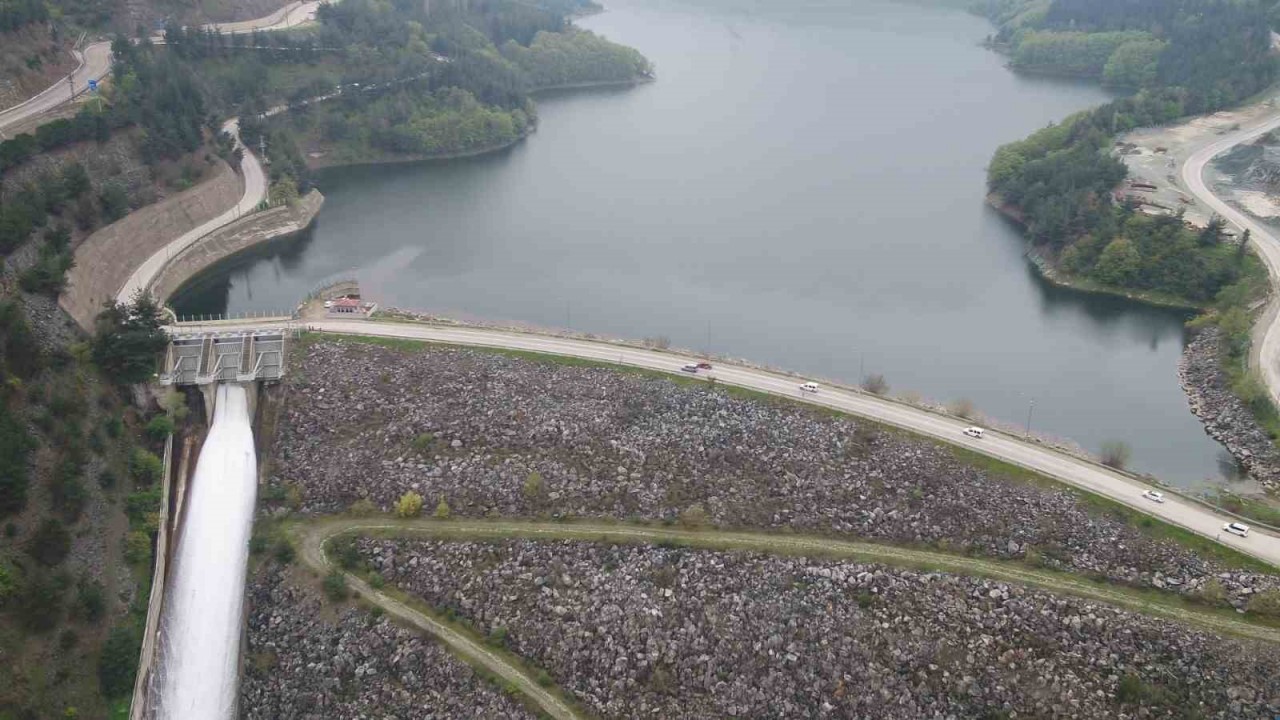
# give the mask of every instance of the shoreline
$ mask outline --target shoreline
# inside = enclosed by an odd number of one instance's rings
[[[1053,263],[1030,242],[1026,241],[1026,250],[1024,255],[1042,279],[1056,287],[1067,289],[1082,293],[1120,298],[1154,307],[1199,313],[1205,310],[1206,306],[1179,299],[1167,298],[1139,291],[1131,291],[1099,285],[1065,276]],[[1004,204],[996,195],[992,194],[986,197],[986,202],[1003,216],[1025,230],[1025,222],[1018,208]]]
[[[655,82],[657,77],[652,75],[622,80],[612,80],[588,81],[545,86],[541,86],[530,90],[530,95],[535,96],[544,93],[569,90],[616,87],[634,87]]]
[[[306,160],[307,167],[312,170],[321,170],[340,167],[356,167],[397,164],[426,163],[477,157],[496,153],[514,147],[525,140],[536,131],[536,125],[532,125],[512,141],[465,151],[430,155],[389,155],[373,159],[367,159],[350,162],[327,162],[328,153],[318,158],[307,155]]]

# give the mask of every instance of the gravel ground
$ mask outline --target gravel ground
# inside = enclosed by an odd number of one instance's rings
[[[294,581],[287,568],[271,564],[251,578],[248,594],[247,646],[244,650],[245,668],[240,690],[240,717],[246,720],[317,720],[335,718],[480,718],[498,720],[534,717],[523,706],[474,673],[468,665],[421,636],[353,606],[326,608],[314,587]]]
[[[514,541],[491,543],[360,539],[360,554],[388,580],[440,607],[450,608],[488,634],[502,627],[511,650],[539,664],[591,709],[606,718],[834,717],[865,718],[1043,717],[1047,718],[1270,717],[1280,712],[1280,650],[1268,645],[1229,640],[1100,605],[991,581],[866,564],[646,546],[614,546],[585,543]]]
[[[541,362],[467,349],[394,350],[372,345],[329,341],[308,345],[288,377],[289,401],[273,452],[270,497],[291,498],[304,513],[339,512],[363,498],[386,510],[404,491],[415,490],[426,498],[429,513],[443,496],[455,516],[543,516],[559,513],[594,517],[674,519],[698,505],[714,523],[737,526],[827,532],[895,542],[919,543],[990,556],[1029,559],[1126,582],[1190,592],[1212,578],[1224,584],[1229,600],[1241,608],[1254,591],[1277,585],[1275,576],[1226,571],[1174,543],[1154,540],[1120,520],[1088,511],[1070,492],[1009,481],[963,463],[938,444],[795,405],[735,397],[722,390],[605,369]]]

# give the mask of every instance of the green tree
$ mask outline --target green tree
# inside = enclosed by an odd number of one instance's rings
[[[137,383],[150,379],[156,370],[158,357],[168,344],[168,337],[164,331],[160,308],[148,294],[140,293],[131,304],[109,303],[97,319],[92,355],[95,363],[110,377],[121,383]]]
[[[408,491],[401,496],[395,504],[395,512],[397,516],[404,518],[412,518],[420,515],[425,501],[421,495],[413,491]]]
[[[1114,240],[1103,250],[1102,254],[1094,268],[1093,275],[1097,280],[1106,284],[1117,286],[1124,286],[1131,282],[1139,273],[1142,259],[1132,242],[1122,237]]]

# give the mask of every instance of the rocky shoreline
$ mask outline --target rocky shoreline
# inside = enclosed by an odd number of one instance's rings
[[[1178,374],[1192,411],[1203,422],[1206,432],[1225,447],[1247,473],[1267,490],[1274,492],[1280,490],[1280,452],[1264,430],[1258,424],[1249,408],[1230,388],[1229,381],[1220,364],[1221,331],[1216,328],[1208,328],[1199,332],[1187,346],[1179,360]]]
[[[390,582],[457,616],[547,670],[554,680],[602,718],[822,717],[831,718],[1043,717],[1047,718],[1270,717],[1280,711],[1280,652],[1272,645],[1220,637],[1102,605],[999,582],[871,564],[671,548],[567,542],[504,541],[491,543],[360,539],[357,546],[366,563]]]

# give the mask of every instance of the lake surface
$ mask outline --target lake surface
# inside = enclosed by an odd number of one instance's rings
[[[983,202],[985,165],[997,146],[1108,98],[1089,84],[1016,76],[979,44],[992,27],[962,12],[865,0],[733,3],[714,0],[611,0],[608,11],[579,24],[641,50],[657,65],[658,82],[635,88],[563,93],[539,99],[541,127],[526,143],[494,156],[442,163],[335,169],[319,177],[327,201],[312,234],[284,246],[233,261],[197,283],[175,303],[182,314],[288,309],[325,278],[354,271],[368,297],[387,305],[466,317],[517,321],[632,338],[667,336],[675,346],[703,349],[848,382],[882,372],[895,393],[910,391],[941,401],[969,398],[981,412],[1022,428],[1034,401],[1030,427],[1096,451],[1107,439],[1130,444],[1135,468],[1191,488],[1218,476],[1221,451],[1190,413],[1175,374],[1183,339],[1181,314],[1054,289],[1030,271],[1018,232]]]

